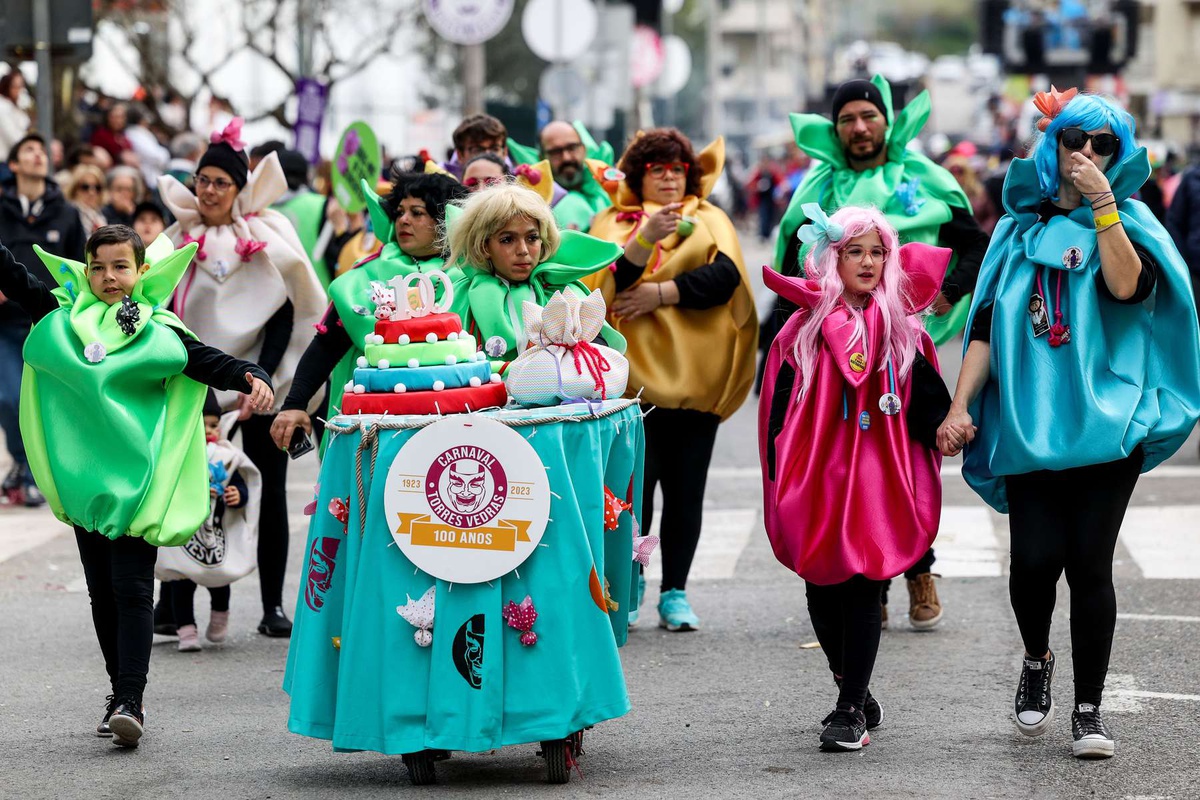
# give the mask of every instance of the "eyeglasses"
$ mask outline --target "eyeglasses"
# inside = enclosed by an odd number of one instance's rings
[[[498,156],[504,156],[505,142],[501,140],[488,140],[486,141],[469,145],[464,148],[462,153],[467,157],[463,160],[468,160],[484,153],[491,153]]]
[[[504,176],[491,176],[484,178],[479,178],[471,177],[467,178],[463,181],[463,185],[468,188],[473,188],[477,186],[492,186],[505,182]]]
[[[101,192],[103,187],[100,184],[82,183],[76,186],[77,190],[83,192]]]
[[[849,261],[853,263],[862,263],[868,255],[871,257],[872,261],[878,263],[886,261],[889,254],[889,250],[883,247],[874,247],[869,249],[859,246],[854,245],[846,247],[841,254]]]
[[[584,145],[577,142],[553,148],[546,149],[543,154],[548,158],[559,158],[565,155],[572,155],[580,153],[584,150]]]
[[[1060,131],[1058,135],[1059,142],[1069,151],[1081,151],[1089,140],[1092,142],[1092,149],[1095,154],[1102,157],[1112,156],[1117,150],[1121,140],[1115,135],[1111,133],[1104,133],[1090,134],[1077,127],[1069,127]]]
[[[204,190],[210,187],[214,188],[219,193],[224,193],[235,186],[234,182],[222,178],[218,178],[214,180],[197,173],[194,177],[194,184],[197,190]]]
[[[689,173],[690,164],[680,161],[667,163],[647,163],[645,172],[655,178],[661,178],[669,172],[675,176],[685,176]]]

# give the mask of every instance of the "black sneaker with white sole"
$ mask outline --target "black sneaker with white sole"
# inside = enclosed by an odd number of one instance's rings
[[[820,736],[820,749],[829,752],[860,750],[863,746],[870,743],[865,716],[862,711],[847,703],[839,703],[833,712],[823,720],[824,727]]]
[[[139,702],[132,699],[122,699],[117,705],[108,722],[113,738],[114,745],[127,748],[136,748],[144,732],[144,710]]]
[[[1101,717],[1098,707],[1088,703],[1079,703],[1072,714],[1073,755],[1078,758],[1111,758],[1115,751],[1115,740]]]
[[[1021,675],[1015,701],[1015,723],[1022,734],[1033,737],[1044,734],[1052,722],[1054,714],[1054,707],[1051,692],[1051,687],[1055,663],[1055,656],[1051,652],[1048,658],[1042,659],[1025,657],[1023,661]]]
[[[865,717],[867,730],[873,730],[882,724],[884,717],[884,712],[881,705],[868,689],[864,705],[862,709]],[[835,683],[840,690],[842,686],[843,679],[835,675],[834,678]]]
[[[117,705],[114,695],[111,694],[106,697],[106,712],[96,729],[96,736],[105,738],[114,736],[109,725],[109,721],[115,710]]]

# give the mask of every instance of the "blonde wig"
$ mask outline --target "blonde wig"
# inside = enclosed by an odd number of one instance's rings
[[[532,221],[538,228],[542,243],[540,262],[545,262],[553,256],[559,247],[560,237],[557,225],[549,205],[534,191],[514,183],[505,182],[479,191],[454,201],[462,213],[454,220],[447,219],[447,248],[451,253],[447,263],[465,267],[469,266],[490,271],[488,248],[488,240],[516,218],[524,217]]]

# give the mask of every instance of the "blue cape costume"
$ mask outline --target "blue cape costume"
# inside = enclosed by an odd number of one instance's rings
[[[965,452],[963,474],[969,485],[996,510],[1007,513],[1008,501],[1003,476],[1092,465],[1126,458],[1140,445],[1144,451],[1143,473],[1164,461],[1182,445],[1200,416],[1200,335],[1187,267],[1164,228],[1143,203],[1129,198],[1151,175],[1146,149],[1141,148],[1107,171],[1126,233],[1158,266],[1154,292],[1142,304],[1121,304],[1103,296],[1096,286],[1101,266],[1092,210],[1088,205],[1043,222],[1037,213],[1043,198],[1033,160],[1019,159],[1011,163],[1004,189],[1005,215],[997,226],[980,273],[967,325],[968,331],[980,309],[992,304],[990,378],[969,410],[979,430]],[[1060,279],[1063,321],[1070,325],[1071,341],[1051,348],[1045,335],[1034,338],[1028,307],[1038,269],[1051,319],[1060,306],[1055,299]]]

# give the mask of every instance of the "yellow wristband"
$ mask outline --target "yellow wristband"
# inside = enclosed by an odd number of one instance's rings
[[[634,238],[637,244],[649,251],[653,251],[654,247],[654,244],[645,239],[640,230]]]
[[[1101,216],[1094,217],[1095,227],[1098,232],[1099,231],[1116,224],[1121,221],[1119,213],[1115,211]]]

